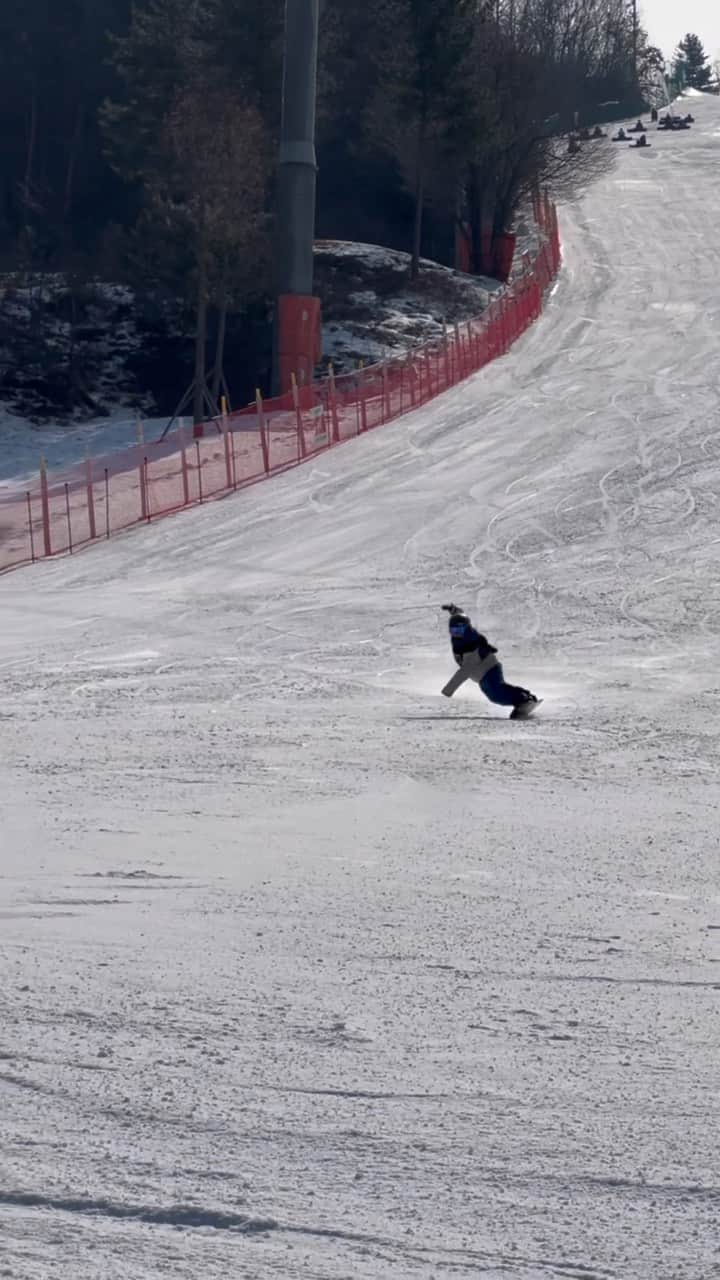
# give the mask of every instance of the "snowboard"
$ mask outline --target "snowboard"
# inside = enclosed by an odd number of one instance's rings
[[[531,717],[542,703],[543,699],[539,697],[536,701],[525,704],[515,708],[510,714],[510,719],[526,719]]]

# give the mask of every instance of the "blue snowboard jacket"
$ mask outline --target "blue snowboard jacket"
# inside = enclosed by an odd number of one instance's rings
[[[463,624],[451,617],[449,624],[449,630],[453,654],[458,665],[462,665],[463,655],[477,650],[481,661],[490,655],[497,653],[497,649],[491,645],[485,636],[480,633],[470,624]]]

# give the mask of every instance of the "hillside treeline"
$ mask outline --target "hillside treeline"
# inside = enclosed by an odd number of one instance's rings
[[[282,74],[284,0],[55,0],[5,0],[0,15],[0,269],[17,273],[66,272],[75,280],[99,276],[184,301],[188,339],[198,325],[207,365],[218,389],[226,322],[272,295],[273,192]],[[639,82],[655,57],[641,29],[635,31],[624,0],[379,0],[322,0],[318,116],[318,235],[372,241],[413,252],[415,270],[420,252],[450,262],[458,219],[469,228],[474,270],[490,269],[493,238],[509,225],[520,197],[558,163],[559,137],[575,124],[619,116],[639,104]]]

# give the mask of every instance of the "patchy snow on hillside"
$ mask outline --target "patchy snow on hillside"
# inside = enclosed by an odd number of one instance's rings
[[[86,423],[50,423],[40,426],[0,408],[0,487],[16,487],[27,479],[37,476],[42,457],[51,470],[65,467],[81,461],[88,454],[95,458],[135,445],[141,438],[151,442],[157,439],[167,424],[167,418],[135,416],[123,407],[106,417],[92,420]],[[176,425],[189,424],[191,419],[176,419]]]
[[[411,255],[380,246],[321,239],[315,246],[316,286],[322,305],[323,335],[323,363],[332,363],[338,373],[346,371],[360,363],[369,364],[397,356],[422,343],[442,336],[445,326],[470,319],[484,312],[493,294],[502,289],[500,282],[492,278],[471,276],[422,258],[418,280],[410,281]]]
[[[17,483],[36,473],[42,454],[51,469],[133,445],[137,440],[137,425],[152,400],[137,387],[131,371],[133,356],[143,347],[145,316],[140,316],[134,292],[123,285],[94,281],[74,288],[60,275],[8,276],[0,278],[0,484]],[[324,239],[315,245],[315,286],[321,301],[323,325],[323,355],[318,374],[332,364],[338,373],[398,356],[423,343],[441,337],[446,327],[480,316],[503,286],[497,279],[469,275],[421,258],[419,280],[410,281],[410,255],[381,246]],[[523,255],[536,253],[541,237],[530,221],[518,221],[514,273],[523,269]],[[156,438],[166,424],[167,417],[145,421],[145,439]],[[173,333],[173,315],[162,313],[169,333]],[[81,400],[80,409],[71,403],[70,388]]]
[[[28,417],[37,423],[55,420],[76,421],[116,412],[120,405],[144,403],[128,365],[143,343],[133,291],[122,285],[94,280],[81,282],[56,274],[13,273],[0,277],[0,407],[17,416]]]

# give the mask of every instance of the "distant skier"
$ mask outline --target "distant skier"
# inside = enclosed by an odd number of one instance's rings
[[[441,606],[450,615],[448,623],[453,654],[460,669],[442,689],[443,695],[450,697],[468,678],[478,683],[483,693],[491,702],[513,708],[510,718],[525,718],[533,713],[541,700],[526,689],[508,684],[505,680],[502,666],[497,656],[497,650],[486,638],[473,627],[468,616],[455,604]]]

